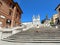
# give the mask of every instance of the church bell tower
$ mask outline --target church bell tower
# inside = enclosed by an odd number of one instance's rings
[[[40,21],[40,15],[37,16],[37,17],[33,15],[33,20],[32,18],[33,22],[32,20],[33,26],[38,27],[36,26],[40,26],[41,22]]]

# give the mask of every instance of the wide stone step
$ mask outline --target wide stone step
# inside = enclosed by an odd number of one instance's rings
[[[21,43],[21,42],[23,43],[26,42],[24,43],[28,42],[26,43],[31,42],[35,42],[33,43],[38,42],[47,42],[45,41],[50,42],[50,41],[53,42],[60,42],[60,39],[35,39],[29,38],[31,39],[4,39],[4,41],[13,42],[17,42]]]
[[[31,30],[23,31],[21,32],[13,35],[7,38],[3,39],[4,41],[15,42],[38,42],[49,41],[53,42],[52,41],[54,42],[55,41],[60,41],[60,37],[59,33],[60,35],[60,30],[49,30],[43,29],[45,30],[39,29],[29,29]],[[37,33],[37,31],[38,31],[38,32]]]

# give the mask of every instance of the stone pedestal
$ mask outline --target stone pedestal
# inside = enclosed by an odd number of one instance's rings
[[[0,41],[2,38],[2,32],[0,32]]]

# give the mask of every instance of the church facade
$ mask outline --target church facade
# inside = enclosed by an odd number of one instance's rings
[[[39,26],[40,26],[41,22],[40,21],[40,16],[38,15],[37,17],[33,15],[32,22],[33,26],[36,26],[34,27]]]
[[[29,22],[21,23],[27,26],[28,27],[40,27],[41,25],[40,19],[40,15],[37,16],[33,15],[32,20],[32,22]]]

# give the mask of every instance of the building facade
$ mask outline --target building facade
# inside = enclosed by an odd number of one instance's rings
[[[0,0],[0,27],[8,27],[6,28],[11,27],[17,26],[21,24],[21,20],[20,22],[22,11],[18,4],[18,3],[13,2],[13,0]]]
[[[57,14],[54,14],[53,17],[53,21],[56,26],[58,24],[59,26],[60,22],[60,3],[55,9],[57,12]]]
[[[58,24],[57,23],[58,14],[54,14],[53,16],[53,20],[54,24]]]

